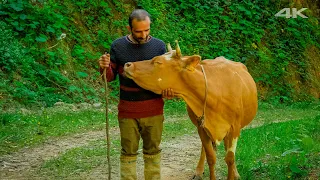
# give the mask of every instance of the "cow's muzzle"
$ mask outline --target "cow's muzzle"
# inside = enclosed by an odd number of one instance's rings
[[[130,62],[126,62],[128,63],[125,63],[124,67],[127,68],[128,68],[134,64]]]
[[[129,62],[127,63],[125,63],[124,68],[124,73],[123,74],[124,76],[129,78],[132,79],[132,71],[133,63]]]

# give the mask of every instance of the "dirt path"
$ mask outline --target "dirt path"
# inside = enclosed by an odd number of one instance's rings
[[[90,142],[105,138],[105,131],[92,131],[90,132],[82,133],[58,139],[50,140],[38,147],[30,148],[24,148],[18,152],[0,157],[0,175],[1,179],[47,179],[38,175],[37,171],[43,163],[51,159],[58,157],[67,151],[71,149],[88,145]],[[199,159],[201,143],[198,136],[195,131],[194,133],[182,136],[178,138],[162,142],[162,180],[175,180],[188,179],[192,176],[198,160]],[[81,174],[80,179],[106,179],[107,175],[107,170],[106,166],[96,168],[88,174]],[[225,169],[222,152],[218,151],[217,168],[216,166],[217,177],[224,177]],[[138,179],[143,179],[143,161],[141,155],[138,159]],[[112,175],[116,180],[118,176],[119,165],[118,163],[113,163],[113,170]],[[110,130],[114,137],[118,137],[119,131],[117,127]],[[112,162],[118,162],[118,157],[113,157]],[[251,124],[251,127],[257,127],[257,124]]]
[[[92,141],[102,139],[106,136],[104,131],[94,131],[90,132],[78,134],[62,139],[50,140],[38,147],[32,148],[24,148],[18,152],[0,157],[0,175],[1,179],[42,179],[36,174],[39,167],[45,162],[56,157],[71,149],[87,145]],[[164,180],[187,179],[192,176],[194,167],[196,164],[200,151],[201,142],[196,134],[192,136],[186,135],[179,138],[162,144],[163,153],[162,160],[162,172]],[[102,179],[106,178],[107,172],[105,167],[104,167],[94,169],[90,174],[86,174],[80,175],[84,179]],[[143,162],[142,157],[138,157],[138,177],[143,179],[143,166],[142,168]],[[118,164],[113,164],[113,177],[118,177]],[[114,128],[112,134],[118,134],[119,132]],[[116,159],[112,160],[116,162]],[[46,179],[44,176],[43,179]]]
[[[38,169],[44,162],[57,157],[69,150],[75,148],[88,145],[92,141],[102,139],[106,136],[104,131],[93,131],[90,132],[78,134],[62,139],[50,140],[38,147],[32,148],[24,148],[18,152],[0,157],[0,175],[1,179],[47,179],[36,174]],[[197,134],[192,135],[185,135],[170,141],[161,143],[163,151],[162,156],[162,172],[163,180],[176,180],[187,179],[191,177],[194,171],[200,152],[201,143]],[[107,170],[105,166],[103,167],[99,167],[95,169],[89,174],[82,174],[80,179],[105,179],[107,176]],[[138,157],[138,179],[143,179],[143,162],[142,157]],[[113,177],[118,177],[118,164],[113,164]],[[115,129],[112,129],[114,135],[120,133]],[[112,160],[116,162],[116,158]]]
[[[105,133],[102,131],[94,131],[90,132],[84,133],[74,135],[63,139],[50,140],[38,147],[32,148],[24,148],[18,152],[0,157],[0,177],[7,179],[24,179],[30,175],[37,170],[40,165],[44,162],[57,157],[62,154],[68,150],[79,147],[87,145],[91,141],[95,139],[100,139],[104,137]]]

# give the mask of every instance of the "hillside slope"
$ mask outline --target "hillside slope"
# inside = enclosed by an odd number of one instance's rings
[[[52,106],[57,100],[71,103],[82,102],[96,102],[101,101],[104,92],[101,79],[97,69],[97,61],[100,55],[109,49],[111,42],[117,38],[126,34],[127,17],[132,10],[139,5],[149,11],[153,18],[152,29],[152,35],[170,43],[179,40],[183,54],[200,54],[203,59],[221,56],[245,63],[258,85],[260,100],[272,101],[276,103],[302,101],[319,100],[320,94],[320,55],[319,0],[313,1],[309,0],[281,1],[268,0],[264,1],[224,1],[184,0],[174,1],[160,0],[156,1],[114,0],[79,0],[62,1],[51,0],[43,2],[33,1],[19,1],[9,0],[0,3],[0,77],[5,80],[0,83],[0,105],[2,109],[20,104],[29,105]],[[283,8],[295,8],[300,9],[304,7],[309,9],[301,12],[309,18],[295,18],[275,17],[274,15]],[[112,90],[111,99],[117,99],[118,93],[117,82],[113,82],[110,86]]]

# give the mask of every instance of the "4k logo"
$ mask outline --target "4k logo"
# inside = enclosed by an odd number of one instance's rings
[[[280,17],[293,18],[297,18],[297,16],[299,16],[303,18],[309,18],[303,14],[301,13],[307,9],[308,8],[303,8],[298,11],[297,12],[297,8],[292,8],[292,12],[291,14],[290,8],[283,8],[283,9],[279,11],[279,12],[275,14],[276,17]]]

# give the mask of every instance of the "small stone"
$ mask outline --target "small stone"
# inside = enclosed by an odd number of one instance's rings
[[[80,105],[79,103],[77,107],[80,109],[87,109],[91,107],[91,104],[87,103],[80,103]]]
[[[25,115],[27,114],[31,114],[31,113],[28,109],[22,108],[21,107],[20,112]]]
[[[70,111],[70,109],[74,111],[77,109],[75,105],[73,104],[66,104],[66,106]]]
[[[101,108],[102,107],[102,103],[94,103],[92,106],[95,108]]]
[[[56,106],[63,106],[64,104],[64,102],[57,102],[53,105]]]

